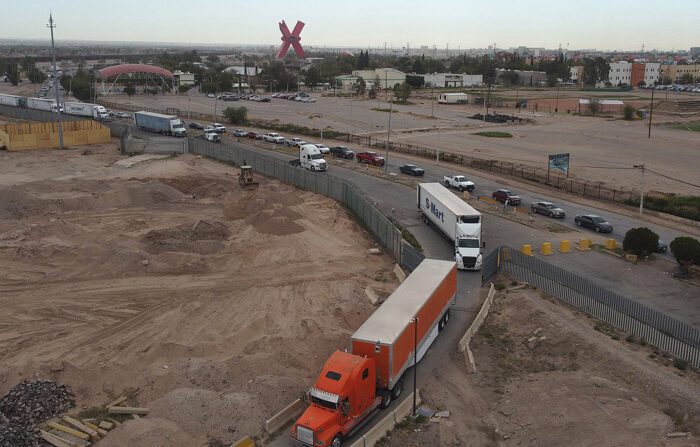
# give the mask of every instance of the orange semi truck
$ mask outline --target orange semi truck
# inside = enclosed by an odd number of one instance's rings
[[[336,350],[327,361],[316,383],[309,391],[310,405],[291,429],[291,437],[306,446],[328,446],[339,447],[344,439],[357,431],[379,407],[386,408],[394,398],[398,398],[403,388],[402,377],[406,370],[414,364],[414,356],[417,349],[417,362],[421,359],[449,319],[449,306],[456,293],[456,262],[425,259],[351,337],[352,353]]]

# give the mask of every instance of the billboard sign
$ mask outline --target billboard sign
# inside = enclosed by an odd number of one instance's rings
[[[568,173],[569,165],[569,160],[570,156],[569,152],[564,154],[559,154],[549,155],[549,169],[558,169],[564,172]]]

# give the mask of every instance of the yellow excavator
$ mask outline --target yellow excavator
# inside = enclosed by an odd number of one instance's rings
[[[240,166],[239,185],[244,189],[255,189],[259,186],[259,182],[255,181],[253,173],[251,166],[245,164],[244,161],[244,165]]]

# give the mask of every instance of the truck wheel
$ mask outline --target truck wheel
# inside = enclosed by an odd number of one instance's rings
[[[448,187],[449,187],[449,181],[444,181],[445,186]]]
[[[382,398],[380,406],[382,409],[386,409],[391,403],[392,398],[391,393],[391,392],[385,390],[381,390],[383,391],[380,391],[381,398]]]
[[[399,380],[396,384],[391,393],[393,398],[396,399],[401,395],[403,387],[403,381]]]
[[[341,434],[337,434],[333,439],[330,445],[332,446],[330,447],[340,447],[342,443],[342,436]]]
[[[312,165],[310,170],[313,171],[315,171],[315,166]]]

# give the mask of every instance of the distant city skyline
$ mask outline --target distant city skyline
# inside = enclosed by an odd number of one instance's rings
[[[651,51],[687,50],[700,45],[700,1],[673,0],[662,3],[640,0],[634,3],[593,0],[577,6],[543,0],[484,2],[465,7],[465,2],[441,1],[426,3],[413,0],[381,3],[359,0],[350,3],[267,1],[258,9],[236,9],[235,3],[216,0],[207,1],[206,7],[178,0],[137,1],[123,0],[113,5],[84,1],[36,0],[31,2],[31,12],[23,3],[6,10],[0,25],[0,39],[49,39],[48,16],[51,11],[57,26],[55,33],[57,41],[120,41],[125,42],[278,46],[280,42],[279,21],[285,20],[291,29],[298,19],[307,23],[301,35],[302,45],[320,47],[385,48],[419,47],[460,49],[497,47],[508,48],[521,46],[537,48],[590,49],[628,52]],[[660,16],[659,7],[666,11]]]

